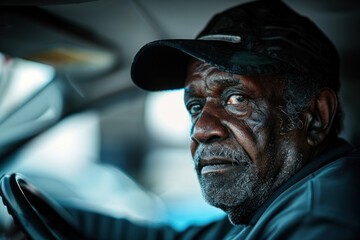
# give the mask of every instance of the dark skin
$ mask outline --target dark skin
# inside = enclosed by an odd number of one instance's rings
[[[327,143],[326,138],[330,130],[337,106],[336,94],[331,89],[323,89],[312,102],[308,110],[300,116],[303,127],[290,130],[286,129],[287,120],[280,108],[285,106],[283,95],[282,76],[245,76],[226,73],[193,59],[189,65],[187,78],[185,82],[185,104],[191,116],[193,124],[191,135],[191,152],[195,162],[195,166],[205,199],[211,204],[222,209],[227,212],[231,221],[235,224],[246,224],[257,209],[276,189],[311,159],[321,152]]]

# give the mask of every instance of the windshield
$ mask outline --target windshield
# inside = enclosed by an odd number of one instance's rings
[[[14,58],[0,53],[0,123],[4,121],[9,115],[24,104],[30,98],[38,92],[53,80],[55,73],[53,67],[44,64],[33,62],[18,58]]]

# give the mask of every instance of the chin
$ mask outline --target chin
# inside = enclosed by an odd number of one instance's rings
[[[259,198],[245,198],[241,202],[239,198],[234,201],[234,199],[224,199],[224,195],[219,199],[214,199],[214,197],[204,196],[205,200],[211,205],[218,208],[222,209],[227,215],[230,221],[234,225],[247,225],[256,211],[265,202],[267,198],[263,197]],[[267,196],[270,194],[266,194]]]
[[[253,165],[249,165],[246,167],[242,168],[242,171],[232,171],[225,174],[209,174],[203,175],[199,174],[198,177],[203,196],[207,202],[211,205],[221,209],[226,212],[232,224],[236,225],[247,224],[257,209],[261,207],[261,206],[272,193],[273,179],[261,177],[257,168]]]
[[[207,202],[211,205],[221,209],[226,212],[232,224],[236,225],[247,224],[256,210],[264,203],[269,195],[271,186],[268,181],[260,178],[258,174],[246,174],[243,172],[231,177],[228,174],[226,178],[217,177],[216,175],[212,176],[199,176],[199,180],[201,187],[203,196]]]
[[[285,161],[280,171],[275,174],[270,174],[264,178],[260,176],[259,171],[254,167],[250,166],[242,171],[237,173],[233,172],[226,175],[217,175],[215,174],[206,176],[198,175],[198,177],[203,196],[207,202],[211,205],[221,209],[226,212],[231,223],[235,225],[247,225],[256,211],[260,208],[276,189],[289,179],[292,176],[303,166],[300,154],[296,159],[295,157],[290,161]]]
[[[231,207],[233,208],[229,208],[224,212],[226,212],[229,220],[233,225],[248,225],[255,211],[254,210],[246,209],[249,211],[244,210],[244,208],[236,207]]]

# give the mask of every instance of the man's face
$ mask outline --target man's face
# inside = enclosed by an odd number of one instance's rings
[[[190,64],[185,85],[185,104],[191,116],[193,124],[191,150],[195,163],[195,167],[204,197],[211,204],[222,209],[227,212],[231,221],[236,224],[246,223],[252,215],[279,185],[285,181],[301,167],[300,141],[303,135],[299,129],[285,132],[285,121],[281,109],[284,104],[282,96],[282,82],[279,76],[245,76],[226,73],[194,59]]]

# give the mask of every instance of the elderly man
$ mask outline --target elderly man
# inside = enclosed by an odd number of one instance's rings
[[[280,1],[254,1],[231,9],[215,16],[195,40],[163,40],[150,43],[143,47],[136,56],[132,68],[132,78],[139,87],[150,91],[185,88],[185,104],[192,118],[191,149],[197,175],[206,201],[212,205],[223,209],[229,217],[202,227],[191,227],[182,232],[177,232],[167,227],[149,227],[136,225],[126,220],[102,219],[106,230],[101,237],[108,239],[309,239],[360,239],[360,151],[337,137],[341,127],[341,110],[337,94],[340,87],[338,70],[339,66],[337,53],[331,42],[312,22],[293,11]]]
[[[141,88],[152,91],[185,88],[185,103],[193,123],[191,134],[191,151],[203,195],[207,202],[225,211],[233,227],[224,220],[202,228],[190,228],[178,236],[195,239],[360,239],[360,175],[359,152],[337,136],[341,128],[341,110],[337,94],[339,90],[338,56],[335,48],[325,35],[308,19],[299,15],[280,1],[257,1],[238,6],[216,15],[195,40],[163,40],[149,43],[138,52],[132,67],[132,79]],[[149,230],[152,234],[157,233],[158,238],[177,234],[167,229]]]

